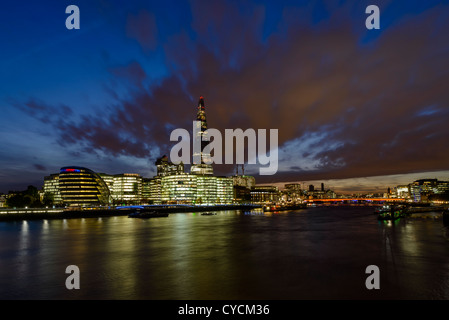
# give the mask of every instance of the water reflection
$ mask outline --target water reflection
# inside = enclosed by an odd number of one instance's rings
[[[28,298],[49,299],[346,299],[394,299],[399,298],[448,299],[449,255],[448,231],[437,221],[417,221],[402,219],[392,222],[378,222],[371,208],[334,208],[330,207],[278,213],[258,211],[228,211],[209,216],[193,213],[172,214],[166,218],[144,219],[130,219],[123,217],[50,220],[0,224],[0,299]],[[374,292],[365,289],[365,267],[373,264],[379,266],[381,273],[381,290]],[[64,285],[66,277],[65,268],[69,265],[77,265],[81,273],[81,290],[67,290]]]

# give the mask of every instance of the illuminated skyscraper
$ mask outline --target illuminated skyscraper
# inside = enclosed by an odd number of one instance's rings
[[[204,99],[201,95],[198,103],[197,112],[197,119],[196,117],[197,125],[196,129],[197,133],[194,138],[198,142],[202,141],[199,145],[201,149],[199,150],[194,150],[193,157],[192,165],[190,170],[191,174],[208,175],[213,175],[213,169],[211,164],[211,154],[203,152],[204,148],[209,144],[209,138],[207,132],[207,124]]]

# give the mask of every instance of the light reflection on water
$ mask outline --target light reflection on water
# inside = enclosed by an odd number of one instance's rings
[[[449,233],[440,220],[421,221],[410,219],[388,222],[378,222],[372,208],[356,207],[319,207],[291,212],[274,213],[229,211],[210,216],[193,213],[171,214],[168,218],[143,219],[131,219],[123,217],[32,221],[0,223],[0,298],[5,299],[445,299],[449,298]],[[65,289],[65,268],[69,265],[77,265],[81,271],[80,290]],[[381,273],[381,290],[367,290],[365,268],[371,264],[378,265]]]

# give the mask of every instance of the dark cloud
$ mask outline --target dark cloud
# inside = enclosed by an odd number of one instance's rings
[[[36,170],[41,171],[47,171],[47,168],[43,165],[39,164],[35,164],[33,165]]]
[[[129,17],[126,27],[129,36],[134,38],[146,49],[155,49],[157,44],[164,52],[171,75],[150,87],[144,83],[147,76],[143,63],[135,60],[126,65],[113,67],[110,72],[116,79],[128,81],[133,86],[126,98],[117,96],[116,104],[109,106],[106,114],[83,115],[80,121],[65,119],[57,123],[60,144],[76,143],[88,150],[100,150],[107,154],[154,158],[169,151],[173,144],[169,140],[171,128],[181,127],[190,129],[195,116],[197,98],[205,95],[209,126],[223,131],[227,128],[278,129],[281,149],[298,141],[298,149],[290,148],[279,164],[281,171],[274,177],[260,177],[260,181],[284,181],[343,178],[449,169],[449,149],[445,148],[449,128],[446,124],[449,114],[449,92],[446,87],[449,80],[448,40],[449,28],[448,11],[438,7],[425,11],[419,18],[411,16],[378,33],[377,37],[364,44],[364,9],[357,5],[361,13],[355,21],[361,25],[355,28],[351,6],[326,7],[326,19],[315,24],[305,7],[295,14],[302,19],[294,19],[294,10],[286,8],[268,36],[264,36],[267,9],[263,6],[220,1],[206,2],[192,1],[192,32],[183,31],[157,43],[157,28],[154,16],[145,10]],[[22,107],[43,121],[59,119],[60,109],[31,102]],[[305,166],[301,158],[311,162],[312,168]],[[218,172],[229,170],[229,166],[223,166]]]
[[[154,14],[146,10],[141,10],[137,15],[129,14],[127,20],[126,28],[126,32],[127,36],[136,40],[146,50],[152,50],[156,47],[157,41],[157,30],[158,32],[156,21]]]
[[[34,99],[32,99],[27,102],[23,104],[18,102],[13,102],[13,105],[27,114],[45,123],[57,123],[62,118],[70,118],[73,114],[72,109],[68,106],[64,104],[61,104],[57,106],[48,105],[46,102]]]
[[[115,76],[123,80],[127,80],[131,86],[136,86],[140,88],[142,87],[144,80],[148,77],[145,71],[140,64],[136,61],[131,61],[128,65],[122,66],[118,66],[114,68],[110,68],[110,72]]]

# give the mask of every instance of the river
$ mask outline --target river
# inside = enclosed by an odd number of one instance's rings
[[[162,299],[216,300],[229,299],[267,299],[278,300],[339,299],[449,299],[449,232],[440,219],[424,219],[402,218],[394,222],[379,222],[373,212],[373,207],[349,207],[320,207],[277,213],[226,211],[207,216],[196,213],[175,213],[166,217],[147,219],[131,219],[125,216],[118,217],[4,222],[0,222],[0,299]],[[66,279],[71,275],[65,272],[68,265],[78,266],[80,274],[80,289],[66,289]],[[369,275],[365,269],[372,264],[378,267],[380,288],[369,290],[364,283]]]

